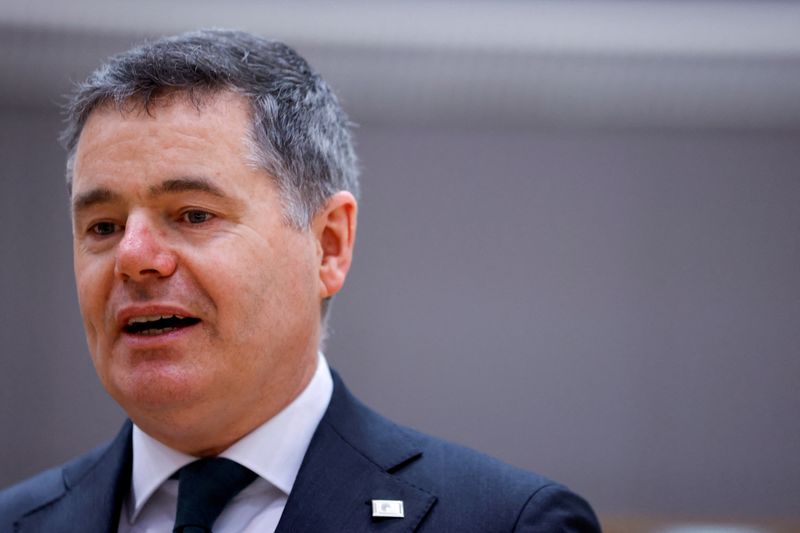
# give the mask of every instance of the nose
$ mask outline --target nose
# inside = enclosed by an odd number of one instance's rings
[[[168,236],[147,215],[133,213],[128,216],[122,239],[118,242],[115,266],[115,274],[125,280],[142,281],[149,279],[167,277],[173,274],[177,266],[176,256],[170,244]]]

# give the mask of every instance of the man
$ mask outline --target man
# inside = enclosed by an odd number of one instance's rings
[[[356,163],[345,116],[327,85],[296,53],[284,45],[237,32],[203,31],[161,40],[114,57],[80,86],[71,103],[66,135],[74,240],[74,265],[80,305],[91,356],[101,382],[131,418],[112,443],[0,493],[0,531],[254,531],[304,532],[413,531],[599,531],[589,505],[557,483],[515,469],[482,455],[395,425],[355,401],[319,351],[329,300],[342,288],[351,263],[356,231],[358,185]]]

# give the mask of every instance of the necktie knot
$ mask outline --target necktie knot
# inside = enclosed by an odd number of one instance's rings
[[[205,458],[192,462],[179,470],[179,486],[176,519],[173,533],[205,533],[210,532],[213,524],[229,501],[257,477],[255,473],[233,461],[225,458]]]

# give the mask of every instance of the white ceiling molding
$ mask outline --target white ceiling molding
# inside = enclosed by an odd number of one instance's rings
[[[498,124],[547,127],[773,129],[800,129],[800,4],[788,2],[642,2],[402,1],[275,2],[121,1],[79,0],[57,3],[40,0],[6,0],[0,7],[0,66],[6,74],[0,82],[0,93],[6,105],[29,105],[53,100],[68,89],[68,79],[80,79],[104,57],[144,37],[178,32],[197,27],[237,27],[286,41],[304,53],[336,86],[352,115],[361,122],[453,124]]]
[[[800,5],[791,2],[597,1],[451,1],[421,0],[395,1],[363,0],[270,2],[238,1],[139,0],[135,1],[87,0],[56,2],[49,0],[6,0],[0,7],[0,22],[17,26],[43,27],[73,31],[165,34],[203,26],[236,27],[299,43],[319,45],[435,49],[475,49],[508,52],[686,55],[780,55],[800,53]]]

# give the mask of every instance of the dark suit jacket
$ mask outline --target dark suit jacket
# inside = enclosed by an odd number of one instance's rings
[[[354,533],[364,531],[405,532],[499,532],[520,531],[551,532],[592,532],[600,530],[589,504],[566,488],[537,475],[516,469],[487,456],[396,425],[367,408],[351,395],[334,372],[334,390],[331,402],[313,437],[277,529],[278,533]],[[40,533],[116,531],[122,501],[130,487],[131,456],[131,422],[126,422],[114,441],[74,460],[0,492],[0,532]],[[403,500],[405,518],[372,518],[372,499]]]

